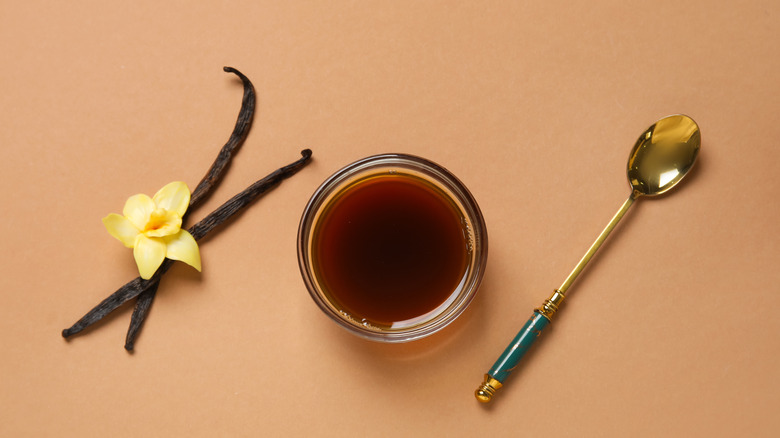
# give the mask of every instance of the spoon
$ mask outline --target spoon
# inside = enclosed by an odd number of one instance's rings
[[[631,206],[635,200],[643,196],[656,196],[667,192],[679,183],[693,166],[699,151],[701,139],[699,127],[693,119],[684,115],[670,115],[658,121],[647,129],[638,139],[629,156],[627,168],[627,175],[632,191],[628,198],[563,283],[533,314],[485,376],[483,384],[476,390],[475,395],[480,402],[486,403],[491,401],[496,391],[502,387],[505,380],[516,367],[523,356],[552,319],[562,303],[569,288]]]

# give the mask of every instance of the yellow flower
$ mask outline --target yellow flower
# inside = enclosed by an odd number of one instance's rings
[[[123,215],[112,213],[101,220],[110,234],[119,240],[128,248],[134,248],[134,256],[142,279],[150,279],[166,257],[173,260],[179,260],[201,271],[201,263],[198,245],[191,234],[181,229],[182,217],[188,208],[190,200],[190,190],[184,182],[172,182],[162,188],[151,198],[144,194],[138,194],[130,197],[124,206]]]

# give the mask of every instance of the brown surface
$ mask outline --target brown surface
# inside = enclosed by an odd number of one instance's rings
[[[187,2],[26,2],[0,5],[0,146],[2,150],[2,305],[0,309],[0,436],[257,436],[262,432],[295,435],[464,436],[479,432],[499,436],[540,433],[556,436],[777,436],[780,431],[780,323],[777,150],[780,85],[780,9],[777,2],[643,2],[479,2],[458,6],[453,2],[214,2],[209,6]],[[379,345],[355,338],[323,316],[307,295],[298,271],[294,242],[299,216],[310,194],[327,175],[356,158],[389,150],[419,154],[447,166],[470,187],[486,215],[491,243],[486,279],[472,307],[452,327],[428,339],[407,345]],[[58,333],[136,273],[130,252],[106,233],[99,218],[120,210],[129,194],[152,192],[178,178],[194,187],[231,130],[241,97],[240,83],[220,67],[236,66],[254,80],[260,100],[253,130],[222,185],[192,219],[197,219],[248,184],[311,147],[316,161],[202,245],[203,275],[179,263],[167,274],[133,356],[122,349],[131,308],[126,307],[83,336],[66,343]],[[483,374],[532,311],[561,282],[627,195],[624,164],[636,136],[657,118],[676,111],[692,115],[702,127],[704,146],[694,174],[670,197],[639,202],[577,284],[554,326],[490,409],[478,405],[472,395]]]

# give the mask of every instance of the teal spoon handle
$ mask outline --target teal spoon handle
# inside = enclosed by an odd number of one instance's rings
[[[506,379],[518,365],[522,358],[551,321],[536,310],[494,364],[485,376],[485,381],[475,394],[478,400],[482,402],[489,402],[492,398],[493,394],[502,386]]]
[[[484,377],[484,381],[474,394],[480,402],[486,403],[490,401],[497,390],[501,388],[506,380],[527,352],[550,322],[552,317],[565,297],[560,290],[556,290],[550,298],[544,302],[543,306],[535,311]]]
[[[510,344],[494,364],[488,373],[492,377],[499,381],[503,382],[518,365],[521,359],[541,334],[543,329],[548,325],[550,321],[539,313],[535,311]]]

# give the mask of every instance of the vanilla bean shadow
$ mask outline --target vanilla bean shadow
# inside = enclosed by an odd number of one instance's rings
[[[247,136],[252,123],[256,104],[256,97],[253,85],[249,79],[234,67],[223,67],[224,71],[238,76],[243,83],[243,94],[241,108],[233,131],[227,142],[221,149],[212,165],[195,189],[191,195],[189,207],[185,216],[187,216],[208,197],[221,180],[232,159],[234,153],[243,143]],[[157,291],[157,286],[150,287],[139,295],[136,300],[136,304],[132,314],[126,337],[125,350],[133,351],[135,340],[147,317]]]
[[[226,202],[188,230],[196,240],[201,239],[225,221],[239,213],[259,197],[295,173],[309,163],[312,155],[311,149],[301,151],[302,158],[275,171],[262,179],[257,181],[241,192]],[[148,280],[144,280],[138,277],[125,284],[95,307],[69,328],[62,331],[62,336],[67,338],[76,334],[100,320],[123,304],[136,297],[145,291],[157,285],[161,276],[170,268],[172,261],[167,258],[154,275]]]

